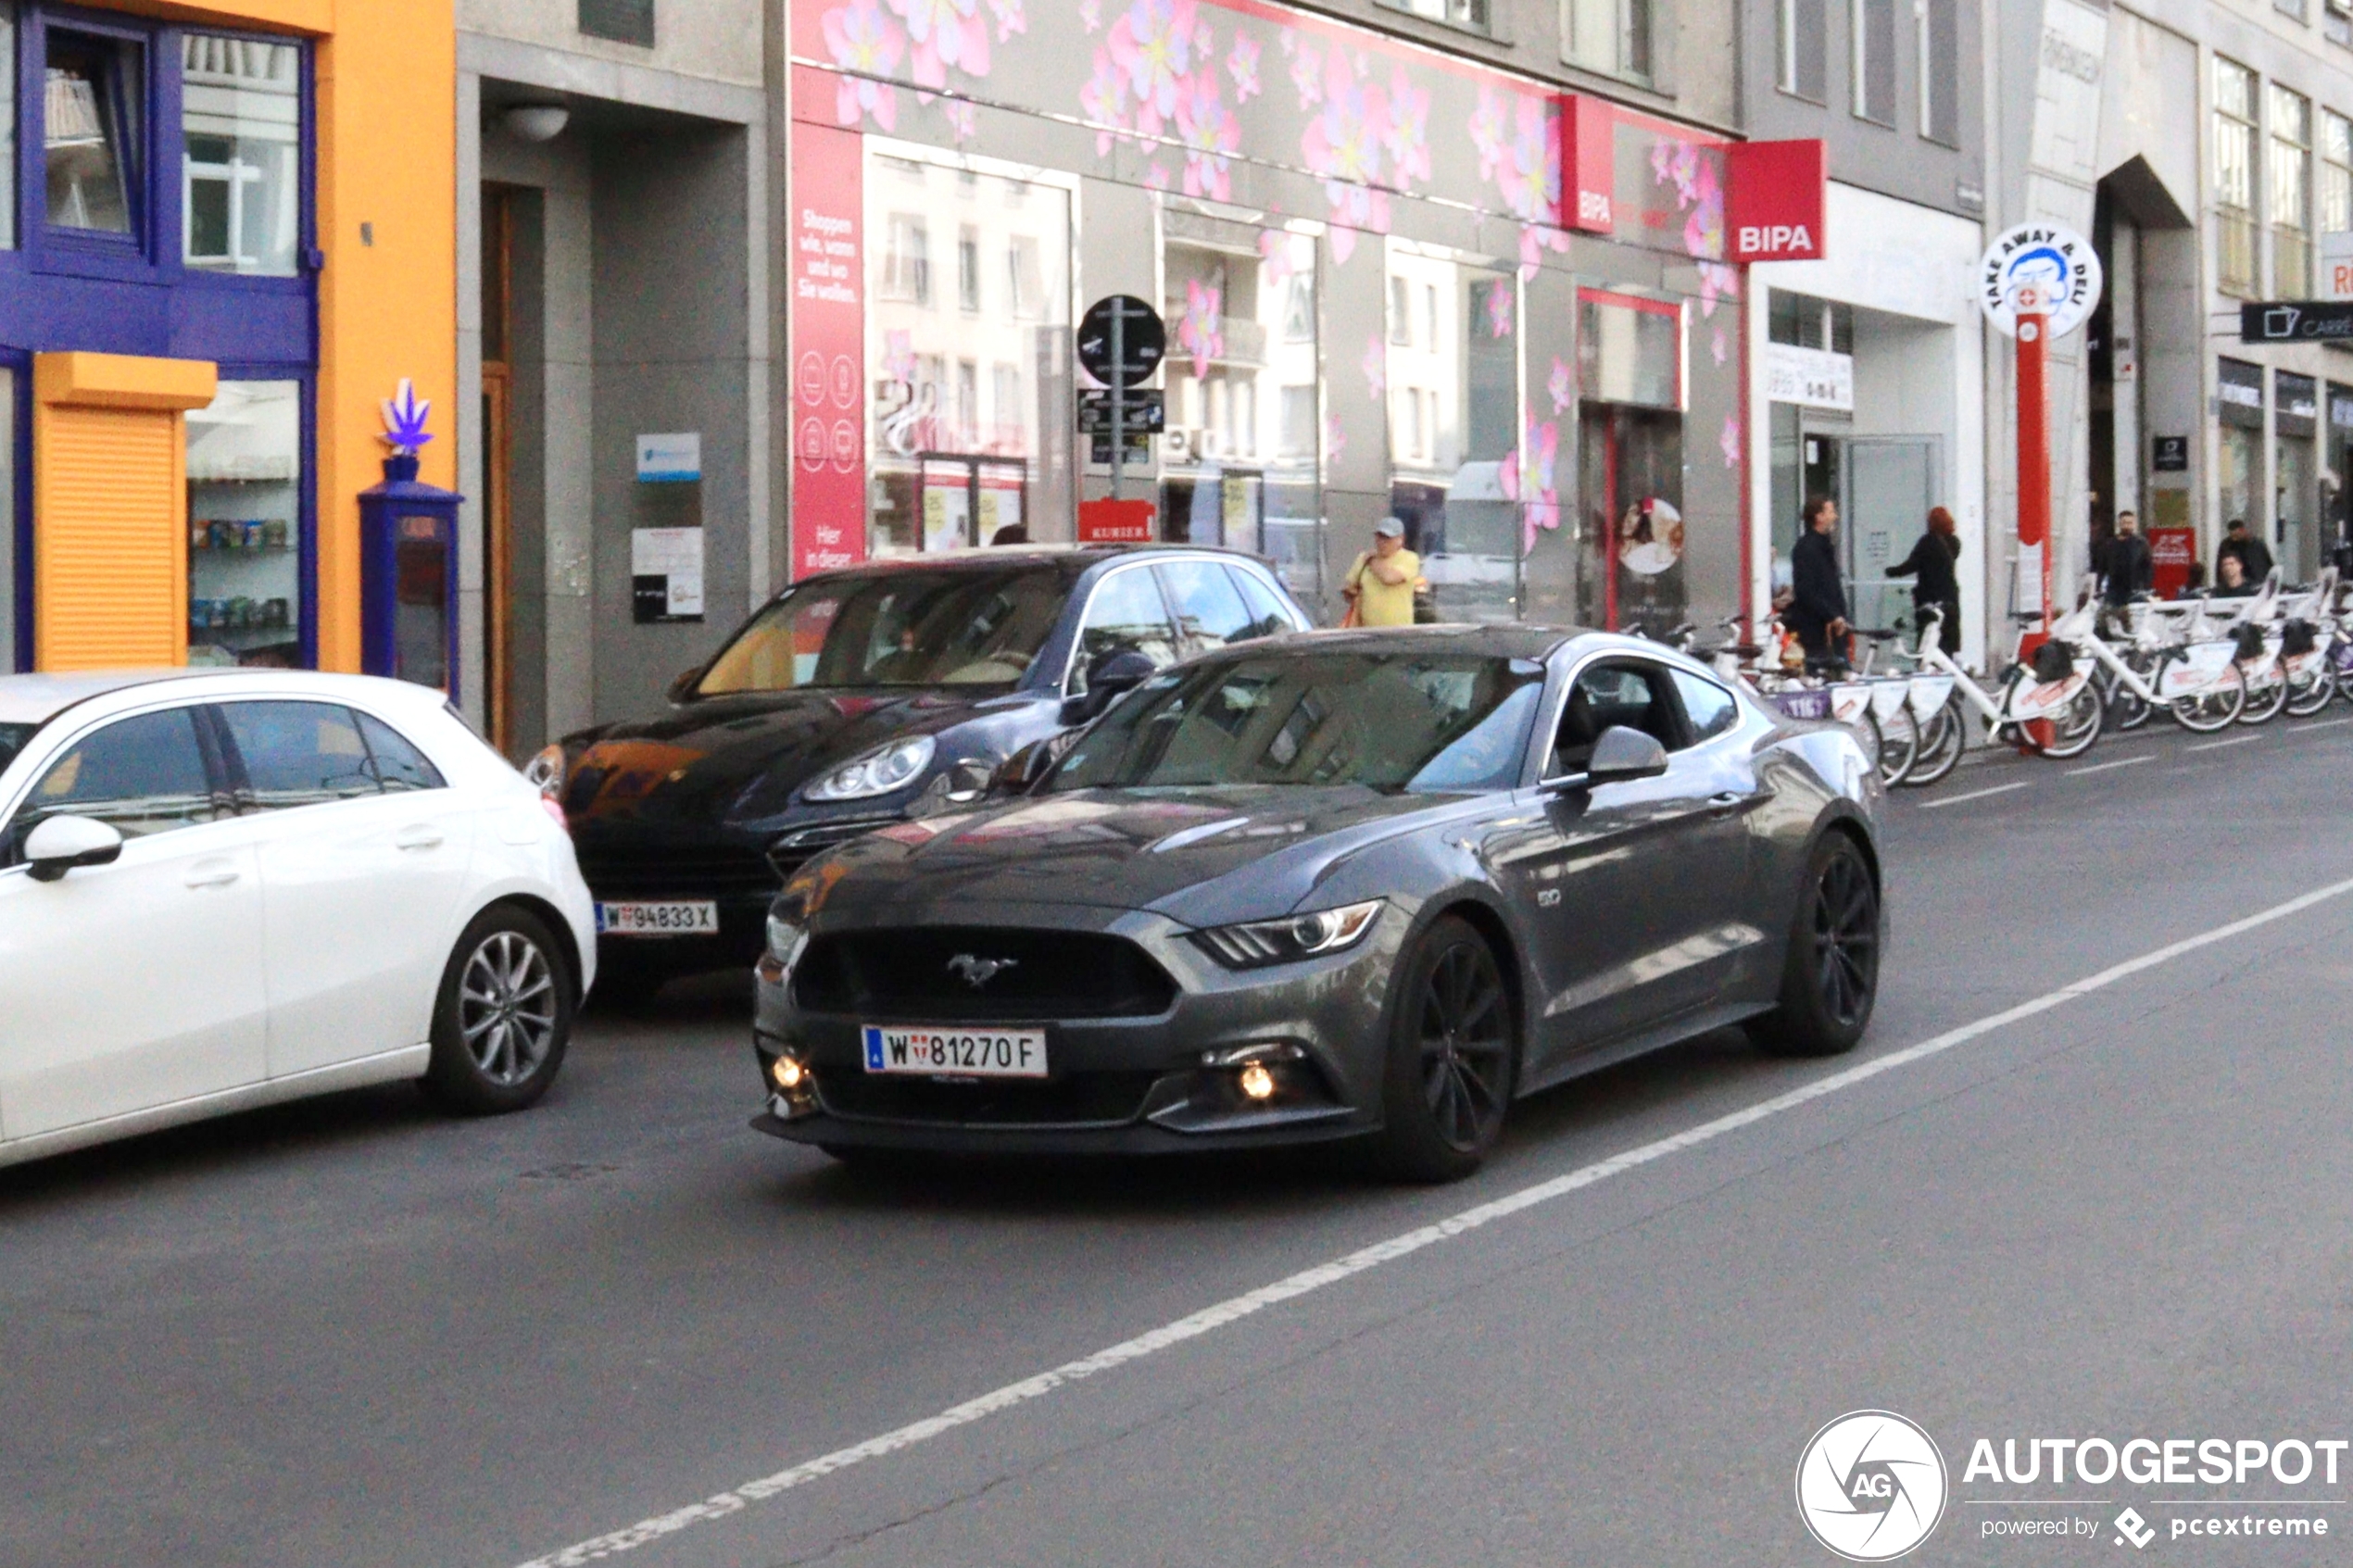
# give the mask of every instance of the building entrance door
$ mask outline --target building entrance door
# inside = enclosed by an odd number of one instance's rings
[[[1932,436],[1857,436],[1844,442],[1843,487],[1839,491],[1843,565],[1849,582],[1849,602],[1856,625],[1884,628],[1911,607],[1911,580],[1890,578],[1888,569],[1907,557],[1937,498],[1938,441]]]

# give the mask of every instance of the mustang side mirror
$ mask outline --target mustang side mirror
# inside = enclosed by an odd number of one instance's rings
[[[23,844],[31,879],[49,884],[64,878],[70,871],[112,863],[120,856],[124,839],[114,826],[86,817],[61,815],[46,819],[35,826]]]
[[[1065,707],[1065,721],[1072,723],[1088,722],[1107,709],[1117,697],[1151,678],[1158,668],[1149,657],[1134,649],[1118,649],[1101,654],[1087,668],[1087,690]]]
[[[1649,734],[1620,724],[1604,728],[1593,746],[1585,771],[1543,780],[1541,787],[1560,793],[1662,775],[1668,770],[1667,754],[1660,742]]]
[[[675,704],[684,704],[694,699],[700,681],[707,671],[707,666],[699,664],[678,673],[666,687],[665,694],[668,700]]]

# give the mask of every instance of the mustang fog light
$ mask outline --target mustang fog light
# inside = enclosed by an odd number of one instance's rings
[[[1242,1069],[1238,1079],[1238,1085],[1242,1094],[1251,1100],[1263,1102],[1272,1098],[1277,1088],[1274,1074],[1263,1061],[1253,1060]]]
[[[778,1057],[771,1065],[771,1078],[779,1091],[788,1096],[797,1096],[806,1091],[812,1080],[809,1068],[797,1057],[788,1054]]]

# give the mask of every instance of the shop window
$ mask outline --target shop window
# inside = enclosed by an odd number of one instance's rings
[[[1564,0],[1565,57],[1572,64],[1590,70],[1646,82],[1651,76],[1652,0]]]
[[[17,42],[18,31],[13,0],[0,0],[0,249],[13,249],[17,244],[16,224],[18,164],[17,150]],[[4,640],[0,640],[0,671],[7,668],[8,650]],[[7,579],[5,571],[0,569],[0,593],[6,590]],[[5,631],[6,608],[0,608],[0,631]]]
[[[302,662],[301,521],[302,383],[296,381],[223,381],[212,404],[186,415],[189,539],[189,662],[194,665],[299,666]]]
[[[656,19],[654,0],[578,0],[577,29],[583,35],[651,48],[656,44]]]
[[[300,51],[296,45],[192,32],[182,38],[182,154],[183,261],[191,268],[245,275],[291,276],[296,271],[299,227]]]
[[[2311,107],[2309,99],[2273,83],[2268,95],[2271,125],[2269,214],[2273,244],[2273,297],[2301,299],[2309,296],[2311,278]]]
[[[1163,443],[1162,523],[1166,539],[1231,546],[1269,556],[1295,592],[1313,595],[1318,587],[1316,405],[1317,344],[1313,329],[1315,246],[1313,237],[1173,207],[1164,210],[1163,312],[1170,335],[1164,368],[1168,426]]]
[[[47,32],[44,99],[44,151],[48,223],[56,229],[126,236],[134,233],[134,195],[141,188],[141,117],[145,94],[145,49],[138,42],[51,28]]]
[[[1489,31],[1490,25],[1488,0],[1380,0],[1384,3],[1409,13],[1482,32]]]
[[[1069,537],[1073,455],[1068,316],[1069,199],[1065,191],[947,165],[875,154],[867,162],[867,226],[882,242],[869,248],[867,347],[871,428],[868,443],[868,542],[871,555],[890,556],[984,546],[1015,527],[1040,540]],[[955,239],[957,308],[938,308],[933,295],[929,243],[934,229]],[[1009,294],[1000,301],[992,270]]]
[[[2256,180],[2256,76],[2251,70],[2218,56],[2214,58],[2212,143],[2214,199],[2217,207],[2217,282],[2223,292],[2251,298],[2258,291],[2255,198]]]
[[[1579,617],[1609,629],[1636,628],[1659,635],[1682,620],[1688,608],[1685,575],[1680,569],[1685,545],[1682,445],[1682,310],[1679,304],[1595,290],[1582,290],[1579,313],[1579,406],[1578,480],[1584,531],[1593,554],[1580,566]]]
[[[1851,107],[1855,117],[1891,127],[1895,120],[1895,0],[1851,0]]]
[[[1919,134],[1926,139],[1957,148],[1959,144],[1960,42],[1958,0],[1920,0],[1916,12],[1919,94]]]
[[[1827,101],[1827,0],[1777,0],[1777,84],[1780,91],[1818,104]]]

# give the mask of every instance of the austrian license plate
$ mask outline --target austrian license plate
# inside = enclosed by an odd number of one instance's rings
[[[599,902],[596,907],[598,933],[622,936],[657,936],[714,935],[719,932],[718,909],[714,900],[673,900],[670,901]]]
[[[864,1065],[869,1073],[1010,1078],[1045,1078],[1048,1074],[1045,1031],[1038,1029],[967,1029],[925,1026],[892,1027],[868,1025],[862,1028]]]

